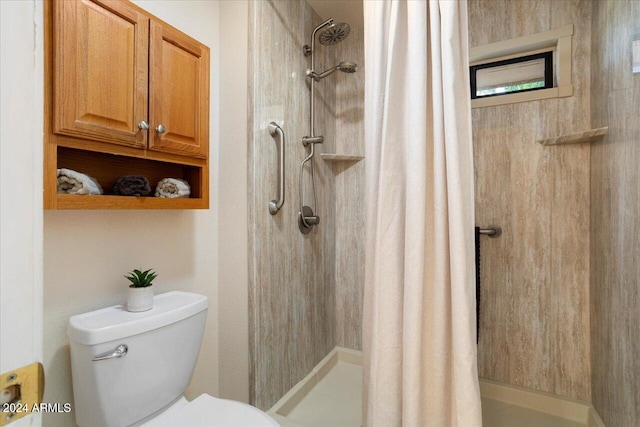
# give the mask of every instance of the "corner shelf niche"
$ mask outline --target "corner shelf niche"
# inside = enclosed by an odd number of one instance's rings
[[[554,138],[539,140],[537,142],[544,146],[562,145],[582,143],[590,143],[606,135],[608,131],[608,127],[602,127],[581,132],[573,134],[565,135]]]
[[[331,153],[321,153],[321,158],[326,161],[331,162],[358,162],[365,158],[361,155],[351,155]]]

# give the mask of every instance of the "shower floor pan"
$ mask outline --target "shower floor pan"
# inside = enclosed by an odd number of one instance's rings
[[[351,349],[336,347],[301,381],[279,400],[268,412],[282,427],[360,427],[362,422],[361,416],[362,400],[362,353]],[[588,403],[566,399],[553,395],[482,379],[480,379],[484,427],[605,427],[595,411]]]

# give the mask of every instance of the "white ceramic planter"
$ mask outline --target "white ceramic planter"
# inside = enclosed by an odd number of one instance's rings
[[[131,312],[140,312],[150,310],[153,306],[153,290],[151,285],[147,287],[128,287],[127,306],[127,310]]]

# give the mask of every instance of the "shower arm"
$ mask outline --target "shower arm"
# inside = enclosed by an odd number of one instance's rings
[[[333,18],[330,18],[325,21],[316,27],[312,32],[310,48],[309,50],[305,50],[305,56],[308,56],[308,54],[311,54],[311,68],[314,69],[314,64],[315,66],[313,53],[315,52],[315,41],[317,32],[323,28],[329,25],[333,24],[334,20]]]

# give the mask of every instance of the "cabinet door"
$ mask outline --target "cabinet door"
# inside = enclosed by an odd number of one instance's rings
[[[206,158],[208,151],[209,125],[209,49],[195,40],[172,28],[152,20],[150,27],[150,75],[149,108],[150,126],[149,149],[187,155],[195,157]]]
[[[55,133],[138,147],[146,147],[148,131],[139,130],[139,123],[147,119],[149,18],[120,1],[80,0],[76,1],[60,0],[54,3],[54,36],[53,123]]]

